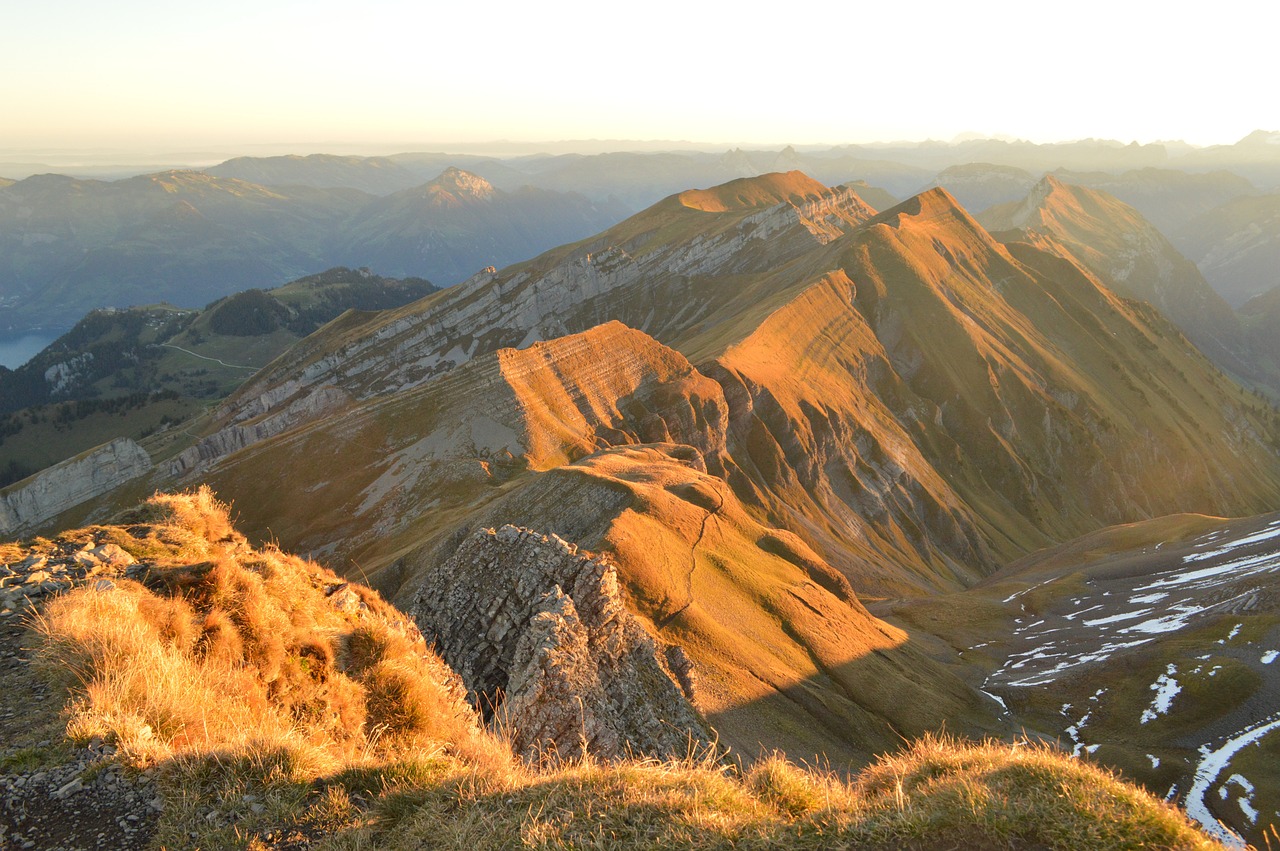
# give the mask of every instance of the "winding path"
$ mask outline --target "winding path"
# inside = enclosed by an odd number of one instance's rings
[[[215,362],[225,367],[239,369],[254,371],[258,371],[259,367],[230,364],[220,359],[202,355],[175,345],[162,342],[161,346],[177,350],[200,359]]]

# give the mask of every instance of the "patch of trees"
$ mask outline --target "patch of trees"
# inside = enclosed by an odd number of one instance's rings
[[[33,468],[29,468],[12,459],[0,467],[0,489],[21,480],[37,471]]]
[[[216,333],[227,336],[244,337],[266,335],[284,326],[290,319],[290,311],[281,302],[259,289],[250,289],[221,300],[210,307],[209,328]]]
[[[57,426],[81,420],[96,414],[118,414],[122,416],[133,410],[138,409],[155,402],[174,400],[179,399],[179,394],[171,388],[156,392],[137,392],[122,396],[107,398],[82,399],[55,405],[51,421]]]

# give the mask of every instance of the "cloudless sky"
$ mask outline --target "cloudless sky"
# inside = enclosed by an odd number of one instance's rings
[[[4,47],[0,55],[0,148],[162,148],[283,142],[387,143],[389,152],[413,144],[494,140],[663,139],[716,143],[801,144],[951,137],[969,131],[1047,141],[1094,137],[1144,141],[1179,138],[1198,144],[1231,143],[1256,129],[1280,130],[1274,8],[1264,2],[1156,3],[1138,0],[983,2],[698,2],[422,2],[311,0],[166,0],[15,0],[0,5]]]

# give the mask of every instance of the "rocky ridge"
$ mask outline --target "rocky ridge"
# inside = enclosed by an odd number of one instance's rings
[[[413,307],[378,317],[372,325],[345,330],[340,344],[325,353],[312,352],[325,341],[317,341],[257,377],[219,409],[215,418],[227,427],[266,417],[325,386],[341,388],[357,399],[415,388],[483,353],[581,331],[613,317],[654,335],[663,324],[690,321],[683,311],[676,317],[661,317],[659,306],[639,290],[652,291],[671,281],[690,282],[707,275],[735,275],[763,262],[778,268],[832,239],[874,214],[852,190],[836,188],[819,197],[713,215],[683,205],[678,195],[658,206],[664,215],[674,208],[696,228],[688,240],[668,246],[654,244],[658,234],[641,221],[638,234],[610,231],[593,241],[502,271],[486,269],[462,284]],[[620,311],[621,291],[636,291],[636,303]],[[767,259],[759,252],[767,245]]]
[[[585,553],[559,538],[508,525],[475,533],[426,579],[410,611],[427,637],[464,680],[474,705],[512,734],[514,750],[530,758],[547,751],[569,759],[588,753],[611,758],[633,753],[674,759],[711,746],[709,729],[690,703],[694,689],[691,663],[679,647],[658,642],[624,606],[615,566],[606,558]]]

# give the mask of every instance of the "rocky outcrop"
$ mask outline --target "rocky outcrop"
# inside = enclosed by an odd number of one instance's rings
[[[674,758],[710,745],[709,730],[690,702],[693,685],[692,667],[680,649],[659,644],[625,608],[614,565],[604,557],[590,555],[556,537],[508,525],[475,533],[429,575],[410,610],[422,631],[465,682],[471,700],[494,723],[510,731],[515,749],[527,759],[550,753],[568,759],[588,753],[609,759],[632,753]]]
[[[48,469],[5,492],[0,493],[0,535],[14,536],[34,527],[81,503],[105,493],[151,470],[152,462],[149,454],[131,439],[120,438]]]

